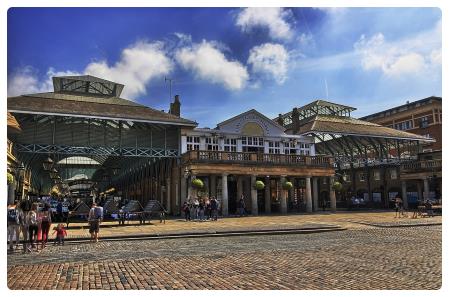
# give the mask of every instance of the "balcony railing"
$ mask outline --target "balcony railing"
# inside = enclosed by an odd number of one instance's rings
[[[442,166],[442,160],[425,160],[423,161],[414,161],[401,164],[401,172],[421,172],[432,171],[441,170]]]
[[[286,155],[280,154],[266,154],[262,153],[240,152],[205,151],[189,151],[182,155],[182,163],[191,162],[220,163],[234,163],[232,162],[254,164],[269,165],[273,164],[289,166],[289,165],[296,166],[327,167],[332,167],[333,162],[332,158],[323,156]]]

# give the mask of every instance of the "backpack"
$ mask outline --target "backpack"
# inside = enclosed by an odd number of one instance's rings
[[[98,206],[96,207],[95,207],[94,211],[94,215],[95,219],[102,219],[103,217],[103,208]]]
[[[16,224],[17,222],[17,213],[15,209],[8,209],[8,213],[7,218],[8,223],[11,223]]]

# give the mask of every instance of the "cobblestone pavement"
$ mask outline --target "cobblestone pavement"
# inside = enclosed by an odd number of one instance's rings
[[[441,226],[419,226],[403,228],[381,228],[368,226],[358,229],[325,233],[238,237],[170,239],[160,240],[106,241],[95,244],[81,244],[49,247],[38,254],[16,254],[8,255],[8,287],[12,289],[438,289],[441,285]]]
[[[152,221],[152,224],[138,225],[129,224],[124,226],[120,226],[115,222],[106,222],[102,223],[101,232],[101,236],[107,237],[124,236],[130,236],[134,234],[160,235],[171,234],[213,232],[257,230],[266,229],[280,229],[301,228],[305,226],[318,225],[330,225],[339,226],[350,229],[360,229],[362,224],[371,225],[383,224],[388,225],[399,225],[441,223],[441,217],[424,218],[414,219],[406,217],[404,218],[394,218],[395,213],[391,211],[377,211],[373,212],[361,211],[352,211],[335,213],[325,212],[320,212],[312,214],[295,214],[284,216],[279,215],[250,217],[231,217],[215,221],[197,222],[199,221],[186,222],[181,219],[171,219],[166,221],[166,224],[162,224],[157,221]],[[68,232],[68,238],[89,238],[88,227],[87,223],[72,223]]]

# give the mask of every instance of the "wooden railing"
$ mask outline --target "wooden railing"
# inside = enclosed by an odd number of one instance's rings
[[[272,164],[300,166],[323,167],[332,167],[333,158],[322,156],[312,156],[294,155],[272,154],[241,152],[206,151],[189,151],[182,155],[182,163],[191,162],[208,162],[212,163],[216,162],[221,163],[230,163],[235,162],[242,163],[265,164]]]
[[[442,160],[425,160],[423,161],[413,161],[401,164],[401,171],[404,172],[414,172],[427,171],[431,171],[439,169],[442,167]]]

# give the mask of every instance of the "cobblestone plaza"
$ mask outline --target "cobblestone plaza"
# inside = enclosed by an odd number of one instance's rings
[[[12,289],[295,289],[302,290],[313,289],[439,289],[442,281],[441,273],[442,249],[440,218],[435,218],[431,221],[404,219],[396,221],[391,220],[391,213],[385,214],[368,214],[356,216],[357,220],[351,219],[345,214],[322,216],[328,224],[339,222],[347,230],[322,233],[221,237],[187,238],[155,240],[102,241],[98,244],[74,243],[63,246],[50,246],[38,254],[22,254],[17,252],[8,256],[8,287]],[[308,220],[320,223],[320,216],[314,216]],[[306,216],[289,216],[292,220]],[[224,220],[218,224],[231,225]]]

